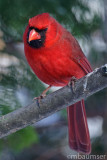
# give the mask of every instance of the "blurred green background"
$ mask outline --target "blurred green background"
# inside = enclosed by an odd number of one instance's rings
[[[0,0],[0,114],[1,116],[10,112],[20,107],[30,104],[34,96],[39,96],[46,86],[38,80],[30,68],[27,63],[24,55],[23,42],[23,33],[28,22],[29,18],[44,12],[48,12],[55,18],[74,35],[79,42],[82,49],[92,65],[93,69],[107,63],[107,0],[89,0],[91,1],[85,0],[31,0],[33,1],[25,0]],[[59,160],[59,159],[63,160],[67,159],[67,156],[73,154],[77,154],[77,153],[69,149],[68,144],[67,121],[66,110],[63,110],[38,123],[34,125],[21,130],[7,137],[0,140],[0,160]],[[86,109],[87,113],[90,132],[92,144],[92,154],[98,155],[101,154],[107,154],[107,89],[103,90],[93,95],[86,100]]]

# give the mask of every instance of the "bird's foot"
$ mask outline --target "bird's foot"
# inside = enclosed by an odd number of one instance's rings
[[[34,99],[32,100],[38,100],[40,103],[40,100],[46,97],[46,96],[47,95],[42,93],[40,96],[32,98]]]
[[[42,99],[46,97],[46,94],[51,87],[50,85],[49,87],[45,89],[39,97],[36,97],[32,100],[36,100],[39,107],[39,104],[41,100]]]
[[[77,78],[73,76],[68,84],[68,85],[72,90],[74,93],[75,91],[75,83],[78,79]],[[71,87],[72,87],[73,88],[71,88]]]
[[[36,100],[37,106],[40,107],[41,98],[42,99],[46,97],[46,94],[41,94],[40,96],[36,97],[33,98],[33,102],[34,101]]]

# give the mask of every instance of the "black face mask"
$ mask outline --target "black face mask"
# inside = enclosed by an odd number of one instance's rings
[[[45,29],[40,30],[36,28],[32,27],[30,27],[27,35],[27,43],[33,48],[40,48],[45,45],[44,44],[46,38],[46,34],[47,28]],[[32,29],[36,29],[34,30],[39,33],[41,35],[41,39],[33,40],[29,42],[28,40],[29,38],[29,34]]]

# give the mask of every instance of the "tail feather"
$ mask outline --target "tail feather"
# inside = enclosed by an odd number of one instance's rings
[[[67,108],[68,117],[68,121],[69,137],[69,142],[70,148],[71,148],[79,152],[82,152],[87,154],[91,152],[91,148],[89,132],[87,122],[86,114],[85,109],[84,100],[82,100]]]

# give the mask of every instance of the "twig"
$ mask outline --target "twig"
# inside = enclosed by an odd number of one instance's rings
[[[45,98],[41,100],[41,101],[38,108],[38,106],[36,102],[35,102],[30,105],[16,110],[8,114],[1,117],[0,118],[0,138],[2,138],[19,130],[40,120],[64,108],[73,104],[82,99],[84,99],[89,96],[107,87],[107,64],[106,64],[100,68],[96,69],[95,70],[84,77],[75,82],[75,91],[72,92],[72,89],[68,86],[62,88],[57,91],[50,94]]]

